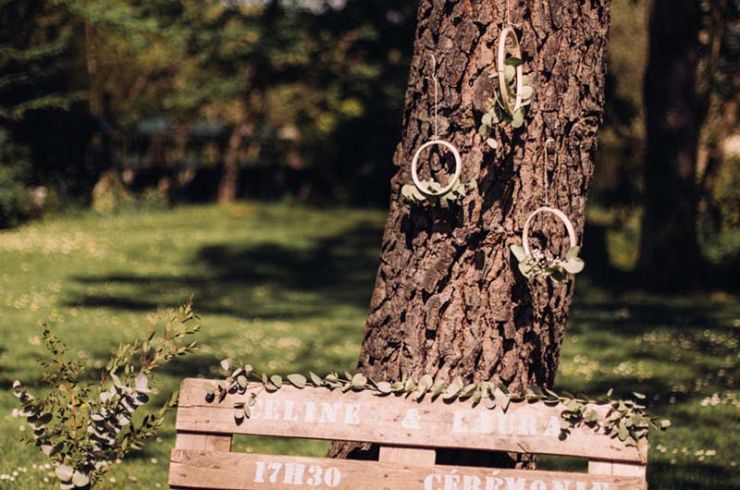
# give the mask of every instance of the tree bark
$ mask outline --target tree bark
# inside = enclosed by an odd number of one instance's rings
[[[650,14],[649,60],[644,85],[647,144],[644,167],[645,203],[640,246],[640,257],[637,268],[641,282],[645,285],[661,289],[686,286],[699,275],[704,263],[698,242],[697,221],[699,194],[696,180],[699,137],[703,118],[703,113],[697,89],[697,70],[701,55],[699,36],[702,16],[700,0],[654,0]]]
[[[226,151],[224,157],[222,174],[219,183],[217,196],[217,200],[220,204],[233,202],[237,198],[239,183],[239,164],[240,156],[243,150],[244,141],[252,134],[252,125],[246,121],[242,121],[233,130],[229,138]]]
[[[375,380],[391,380],[428,374],[447,380],[459,375],[467,381],[489,380],[504,383],[515,389],[529,385],[552,386],[559,360],[559,352],[573,290],[573,278],[558,284],[549,279],[526,280],[518,271],[508,246],[521,243],[521,232],[527,215],[545,202],[543,170],[546,140],[553,139],[555,151],[549,158],[550,203],[570,216],[580,237],[584,226],[586,197],[592,175],[596,133],[602,119],[610,0],[510,2],[510,17],[520,33],[525,75],[529,75],[535,94],[523,128],[516,130],[503,123],[497,151],[489,147],[477,131],[490,89],[490,75],[495,73],[496,44],[506,18],[506,0],[421,0],[418,12],[418,23],[405,107],[403,136],[393,158],[397,171],[391,182],[392,197],[382,245],[381,257],[358,367]],[[416,149],[433,135],[433,101],[431,54],[437,56],[436,72],[440,86],[439,135],[457,145],[463,158],[462,182],[476,181],[479,187],[449,209],[413,206],[402,199],[399,189],[411,180],[409,164]],[[559,221],[542,219],[535,228],[543,246],[556,253],[567,250],[567,236]],[[344,445],[334,445],[332,454],[342,456],[354,449]],[[433,169],[442,175],[439,164]]]

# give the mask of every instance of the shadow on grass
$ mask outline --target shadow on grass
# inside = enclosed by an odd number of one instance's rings
[[[379,254],[381,228],[369,223],[361,223],[340,234],[318,240],[308,248],[266,243],[250,246],[228,243],[201,247],[189,265],[189,272],[179,276],[146,276],[127,272],[102,276],[81,276],[73,279],[83,285],[106,285],[115,293],[85,294],[70,297],[66,304],[84,307],[102,307],[134,311],[150,311],[161,305],[180,301],[181,293],[192,294],[200,313],[225,314],[244,319],[251,318],[282,320],[303,319],[326,314],[328,309],[345,305],[364,308],[368,305]]]
[[[710,490],[724,490],[738,487],[728,486],[728,482],[732,481],[735,472],[730,468],[716,464],[693,464],[682,462],[674,465],[661,462],[655,462],[650,464],[648,475],[649,488],[659,490],[693,490],[697,489]]]

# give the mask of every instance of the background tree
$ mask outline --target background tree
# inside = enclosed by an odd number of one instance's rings
[[[689,287],[698,284],[707,266],[700,247],[699,222],[699,208],[702,196],[708,195],[713,176],[721,165],[721,155],[716,151],[705,157],[703,166],[699,169],[700,141],[705,121],[713,104],[719,96],[722,126],[733,127],[736,117],[732,102],[737,92],[736,64],[726,62],[728,54],[738,49],[730,39],[729,25],[735,17],[733,2],[689,0],[674,1],[654,0],[650,13],[649,59],[645,77],[644,98],[646,114],[646,151],[643,169],[645,186],[644,197],[645,204],[640,245],[639,276],[646,285],[662,288]],[[716,141],[711,146],[718,148],[723,146]],[[715,138],[724,141],[726,133]]]
[[[525,71],[531,79],[535,94],[523,128],[518,130],[505,123],[494,151],[477,132],[491,73],[495,73],[494,61],[498,36],[505,21],[507,2],[424,0],[419,4],[413,60],[407,89],[403,136],[393,159],[397,169],[391,183],[391,206],[382,244],[382,253],[358,368],[375,379],[395,379],[427,373],[444,378],[460,376],[469,381],[493,380],[516,388],[529,385],[552,386],[573,289],[573,278],[559,284],[543,278],[529,282],[518,273],[508,247],[519,242],[525,217],[543,203],[545,190],[543,174],[546,140],[553,139],[555,152],[549,159],[550,201],[572,218],[580,234],[584,226],[586,197],[592,174],[596,132],[602,120],[610,2],[539,2],[528,5],[512,1],[509,15],[520,31]],[[431,111],[432,89],[428,78],[436,70],[440,85],[439,133],[452,141],[463,153],[463,181],[477,181],[479,190],[468,194],[458,206],[421,208],[404,201],[399,189],[411,180],[409,163],[416,149],[433,134]],[[560,223],[542,219],[536,228],[542,245],[564,252],[567,246]],[[448,169],[435,158],[434,173],[439,180]],[[334,455],[346,454],[351,447],[337,444]],[[435,68],[429,60],[433,53],[439,63]]]

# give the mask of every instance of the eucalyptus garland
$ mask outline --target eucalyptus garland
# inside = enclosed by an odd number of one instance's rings
[[[407,184],[402,187],[401,193],[405,200],[411,203],[419,205],[427,203],[427,204],[438,205],[444,208],[448,208],[450,204],[461,199],[470,192],[477,189],[477,185],[475,181],[464,183],[457,181],[448,192],[440,195],[430,195],[423,192],[414,184]],[[433,180],[424,180],[423,183],[430,189],[435,192],[442,188],[441,184]]]
[[[251,416],[251,409],[261,391],[276,392],[287,383],[298,389],[308,386],[344,392],[368,391],[377,396],[404,396],[419,402],[428,397],[433,401],[440,399],[446,402],[459,401],[470,401],[474,407],[481,404],[490,411],[498,407],[505,412],[511,403],[530,402],[541,402],[548,406],[562,405],[563,409],[560,415],[560,428],[565,436],[576,427],[586,426],[595,430],[599,429],[628,446],[635,446],[646,441],[650,427],[665,431],[671,425],[669,420],[649,416],[644,405],[645,394],[633,393],[634,399],[613,399],[611,388],[605,396],[591,399],[581,395],[576,396],[567,392],[557,393],[551,390],[537,387],[529,387],[523,390],[511,391],[504,385],[490,382],[465,383],[460,376],[449,382],[433,378],[429,373],[417,379],[406,377],[394,382],[372,380],[363,374],[346,372],[342,375],[334,372],[322,377],[310,371],[307,375],[295,373],[286,376],[257,374],[249,364],[234,363],[229,358],[221,362],[220,372],[225,378],[209,386],[205,395],[206,403],[223,402],[228,395],[245,395],[249,388],[258,388],[249,393],[249,400],[233,403],[235,423],[240,424]],[[589,405],[609,406],[604,415]]]
[[[521,106],[516,108],[512,102],[506,103],[500,92],[500,88],[496,85],[493,90],[493,96],[489,101],[487,110],[482,117],[479,132],[486,140],[489,146],[495,149],[499,146],[493,137],[495,133],[495,127],[503,123],[511,123],[512,127],[516,129],[520,128],[524,125],[526,107],[530,105],[533,94],[533,90],[528,76],[522,76]],[[516,97],[515,79],[516,69],[523,61],[518,58],[508,58],[505,62],[504,74],[506,81],[506,88],[509,92],[510,99]],[[489,78],[496,78],[498,74],[492,73]]]
[[[556,281],[562,281],[566,279],[568,274],[576,274],[582,272],[585,266],[584,260],[579,257],[580,251],[580,247],[576,246],[569,248],[564,259],[552,257],[548,252],[544,252],[537,249],[532,250],[531,256],[527,254],[525,250],[521,245],[512,245],[510,248],[514,256],[518,262],[518,269],[526,278],[531,279],[535,277],[550,277]]]

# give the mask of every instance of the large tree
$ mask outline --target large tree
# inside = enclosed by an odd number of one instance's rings
[[[738,90],[737,63],[738,47],[732,27],[738,17],[738,3],[727,0],[653,0],[650,10],[649,35],[649,58],[644,83],[643,95],[646,114],[646,149],[644,165],[645,201],[638,268],[639,278],[645,285],[663,289],[692,287],[700,284],[706,269],[699,243],[701,201],[709,201],[724,159],[722,151],[727,132],[736,122],[736,101]]]
[[[584,226],[586,197],[591,179],[597,130],[602,120],[610,0],[510,2],[509,17],[520,33],[525,74],[529,76],[535,93],[522,129],[503,123],[497,150],[488,145],[478,131],[495,67],[497,41],[506,18],[507,0],[421,0],[405,108],[402,140],[395,153],[390,210],[382,243],[382,253],[358,367],[376,380],[430,374],[447,379],[460,375],[466,380],[494,380],[515,388],[529,385],[552,386],[574,285],[572,278],[560,283],[547,279],[527,280],[519,273],[508,246],[520,242],[525,217],[543,203],[545,184],[542,172],[547,141],[552,139],[554,152],[549,159],[550,202],[570,216],[580,237]],[[478,190],[468,193],[459,204],[447,208],[409,204],[401,195],[400,188],[411,180],[409,163],[417,148],[433,134],[431,75],[435,69],[439,82],[439,134],[459,147],[463,161],[462,182],[476,181]],[[564,252],[568,245],[561,223],[545,218],[537,223],[538,237],[550,250]],[[346,454],[351,448],[337,444],[332,451],[336,455]],[[439,180],[444,180],[444,164],[435,168]],[[432,67],[431,54],[435,55],[437,66]]]
[[[703,116],[697,88],[697,72],[702,50],[699,38],[702,21],[701,0],[654,0],[650,12],[649,59],[644,84],[647,146],[644,165],[645,185],[645,212],[642,222],[639,271],[646,284],[660,287],[685,284],[684,278],[695,277],[702,263],[697,234],[697,206],[698,202],[697,169],[698,144]]]

